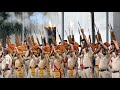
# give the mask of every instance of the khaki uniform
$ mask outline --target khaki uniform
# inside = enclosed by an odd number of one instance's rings
[[[61,59],[55,58],[54,62],[53,63],[53,78],[63,78],[64,77],[63,68],[61,66],[61,61],[58,61]]]
[[[50,57],[49,61],[50,59],[50,64],[49,62],[50,66],[50,77],[52,77],[53,79],[54,74],[53,69],[54,71],[53,65],[55,57],[53,56],[51,57]]]
[[[2,73],[1,74],[2,71],[2,62],[4,59],[2,56],[0,59],[0,76]]]
[[[25,67],[25,65],[21,65],[21,61],[17,59],[15,62],[15,78],[27,78],[27,73]]]
[[[8,53],[5,57],[6,58],[2,61],[2,77],[5,78],[12,78],[11,70],[12,72],[11,68],[12,64],[12,59]],[[8,69],[5,71],[3,71],[5,68],[6,64],[8,64]]]
[[[28,56],[29,52],[29,51],[28,49],[25,53],[25,58],[24,56],[25,64],[25,68],[28,74],[30,60],[31,60],[31,56]]]
[[[82,65],[82,61],[83,59],[82,55],[80,55],[78,61],[79,64],[78,69],[78,74],[80,78],[83,78],[83,74]]]
[[[108,68],[109,66],[110,58],[110,54],[108,53],[105,55],[104,56],[101,52],[100,55],[101,53],[100,57],[99,70],[99,78],[110,78],[110,72]]]
[[[98,54],[96,54],[95,57],[95,63],[94,70],[95,78],[98,78],[99,76],[99,66],[100,58]]]
[[[112,62],[112,78],[120,78],[120,56],[118,55],[115,57],[113,57],[111,58]]]
[[[48,73],[46,69],[46,61],[44,59],[46,58],[42,59],[39,61],[38,67],[39,67],[38,73],[38,77],[41,78],[48,78]]]
[[[87,48],[89,49],[87,53],[86,52],[84,48],[84,52],[83,61],[84,69],[83,70],[84,74],[84,78],[92,78],[93,77],[92,70],[92,49],[91,48]]]
[[[38,76],[38,67],[36,67],[36,64],[34,59],[31,59],[30,62],[28,74],[28,78],[37,78]]]
[[[28,57],[26,57],[24,58],[25,62],[25,67],[27,74],[29,70],[29,66],[31,58],[30,56]]]
[[[68,65],[67,74],[67,78],[75,78],[76,77],[76,73],[77,73],[75,69],[75,63],[74,59],[70,57],[69,59],[68,57]]]

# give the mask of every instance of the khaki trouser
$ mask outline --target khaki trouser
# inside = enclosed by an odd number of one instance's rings
[[[120,78],[120,72],[116,72],[118,73],[112,73],[112,78]]]
[[[29,65],[30,61],[28,60],[26,61],[25,62],[25,67],[27,74],[29,70]]]
[[[32,71],[31,67],[28,72],[28,76],[26,77],[31,78],[38,78],[38,68],[34,68],[36,69],[33,71]]]
[[[15,68],[15,78],[27,78],[27,73],[24,67],[23,68],[20,73],[17,68],[16,70]],[[20,74],[21,73],[23,74]]]
[[[0,63],[0,75],[2,75],[2,63]]]
[[[99,67],[98,66],[94,66],[94,72],[95,78],[98,78],[99,76]]]
[[[110,78],[111,76],[110,77],[110,72],[108,71],[99,71],[99,78]]]
[[[2,78],[12,78],[11,71],[12,70],[7,70],[5,71],[6,72],[2,71]]]
[[[84,72],[84,78],[92,78],[93,76],[92,72],[92,68],[88,68],[83,70]]]
[[[76,76],[77,73],[75,69],[71,70],[67,70],[67,78],[76,78],[77,74]]]
[[[38,73],[38,78],[48,78],[49,77],[48,74],[47,70],[43,69],[40,70],[39,68]]]
[[[53,78],[64,78],[64,74],[63,70],[55,70],[57,69],[53,70],[52,74],[53,72]]]

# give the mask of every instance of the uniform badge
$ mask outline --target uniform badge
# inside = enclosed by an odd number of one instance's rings
[[[69,76],[72,77],[73,77],[73,70],[69,70]]]
[[[35,76],[35,67],[31,67],[31,72],[32,76]]]
[[[55,78],[60,78],[60,73],[61,72],[57,71],[55,73]]]
[[[22,78],[23,76],[23,68],[22,67],[18,67],[18,76]]]
[[[44,70],[40,70],[39,75],[39,77],[43,77],[44,75]]]

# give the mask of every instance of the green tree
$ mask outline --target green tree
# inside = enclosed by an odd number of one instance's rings
[[[12,34],[20,34],[22,31],[22,24],[21,24],[17,22],[15,24],[11,22],[9,22],[5,21],[9,18],[7,17],[10,17],[9,13],[5,12],[0,12],[0,36],[1,34],[0,39],[1,37],[3,42],[1,43],[3,43],[3,47],[5,47],[6,43],[6,37],[11,35]]]

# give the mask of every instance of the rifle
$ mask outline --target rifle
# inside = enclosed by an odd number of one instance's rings
[[[80,32],[78,27],[78,31],[80,36],[80,46],[81,44],[81,37]]]
[[[62,39],[58,31],[58,30],[57,28],[58,35],[61,42],[62,42]]]
[[[98,40],[102,42],[101,34],[99,33],[99,29],[98,29],[97,34],[98,36]]]
[[[33,45],[35,42],[32,34],[31,39]]]
[[[41,32],[42,31],[39,31],[41,37],[42,47],[43,45],[43,38]]]
[[[72,36],[70,34],[70,28],[68,26],[69,32],[68,40],[70,44],[71,42],[72,44]]]
[[[83,37],[85,40],[88,46],[89,45],[90,45],[89,41],[87,39],[85,33],[84,35],[84,30],[82,28],[81,30]]]
[[[68,38],[68,36],[66,30],[65,31],[65,32]]]
[[[47,42],[46,43],[46,38],[44,34],[45,34],[43,30],[44,39],[43,37],[43,42],[44,46],[45,46]]]
[[[34,31],[35,35],[39,46],[40,46],[40,43],[38,38],[35,32],[35,29]]]
[[[115,35],[113,31],[111,31],[112,29],[112,27],[110,23],[110,27],[111,35],[111,41],[114,40],[116,41],[116,39]]]
[[[111,42],[112,40],[114,44],[117,51],[119,50],[118,42],[117,41],[115,35],[113,31],[111,31],[112,29],[111,23],[110,25],[111,37]]]
[[[70,28],[68,26],[69,34],[70,36]]]
[[[78,31],[80,36],[80,44],[81,46],[82,35],[80,34],[81,26],[79,22],[78,20],[78,22],[80,29],[80,31],[78,27]]]
[[[88,28],[89,35],[90,45],[91,43],[91,38],[89,29]]]
[[[68,41],[70,44],[70,35],[69,37],[66,30],[65,29],[66,36],[67,34]]]
[[[73,30],[71,31],[72,35],[72,36],[71,40],[73,44],[75,40],[74,38],[73,31]]]

